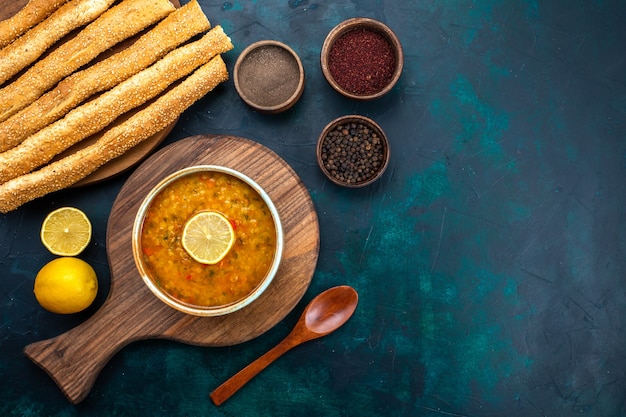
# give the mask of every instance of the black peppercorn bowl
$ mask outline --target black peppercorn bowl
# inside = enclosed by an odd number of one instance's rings
[[[389,92],[395,85],[399,79],[403,70],[404,58],[403,48],[397,35],[385,24],[375,19],[360,17],[356,17],[341,22],[329,32],[322,45],[320,60],[321,68],[324,76],[332,88],[345,97],[358,100],[370,100],[378,98]],[[360,31],[374,34],[382,40],[386,41],[388,49],[385,54],[390,61],[386,63],[391,68],[370,68],[370,73],[362,72],[372,64],[376,63],[372,61],[382,57],[375,54],[376,46],[367,43],[375,39],[357,41],[351,39],[352,47],[340,52],[334,48],[342,37],[353,35]],[[371,79],[376,77],[380,70],[387,72],[386,78],[373,84]],[[335,65],[337,60],[342,57],[346,59],[348,66]],[[361,54],[360,58],[364,62],[352,61]],[[370,84],[367,88],[358,84]],[[357,68],[360,71],[352,71]]]
[[[370,185],[382,176],[388,165],[390,156],[390,149],[388,140],[382,128],[374,121],[366,117],[358,115],[348,115],[337,118],[326,125],[319,137],[316,150],[318,164],[322,172],[335,184],[346,187],[355,188]]]

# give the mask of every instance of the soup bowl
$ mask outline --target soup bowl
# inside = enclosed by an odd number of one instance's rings
[[[147,195],[140,206],[134,221],[132,236],[133,258],[143,281],[153,294],[168,306],[185,313],[197,316],[221,316],[240,310],[254,301],[267,289],[277,272],[281,261],[284,243],[283,231],[278,212],[267,192],[252,179],[240,172],[227,167],[211,165],[200,165],[183,169],[173,173],[161,180]],[[188,221],[200,212],[217,212],[227,219],[234,237],[231,241],[232,245],[223,258],[215,263],[204,263],[197,260],[183,243],[183,231]]]

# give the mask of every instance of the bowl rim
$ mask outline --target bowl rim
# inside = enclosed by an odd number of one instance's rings
[[[388,166],[391,155],[391,152],[388,137],[382,128],[375,121],[368,117],[355,114],[350,114],[336,118],[328,123],[322,130],[318,138],[316,149],[316,158],[319,166],[324,175],[335,184],[343,187],[354,188],[360,188],[370,185],[382,177]],[[332,176],[329,171],[325,167],[321,157],[321,148],[324,140],[328,133],[335,127],[340,124],[354,122],[365,124],[375,129],[380,136],[383,143],[385,160],[373,177],[365,181],[357,183],[347,183],[339,180]]]
[[[291,47],[281,41],[271,40],[261,40],[248,45],[239,55],[235,63],[233,70],[233,80],[235,88],[239,96],[247,105],[259,111],[266,113],[277,113],[285,111],[292,107],[299,99],[303,93],[305,82],[305,74],[303,65],[299,56]],[[272,46],[280,48],[289,53],[294,59],[298,67],[298,72],[299,80],[295,91],[288,99],[283,102],[273,106],[263,106],[258,104],[251,99],[240,86],[239,77],[240,68],[242,64],[249,55],[256,50],[267,46]]]
[[[280,267],[284,248],[284,234],[279,214],[277,209],[269,195],[259,184],[243,173],[234,169],[219,165],[203,165],[185,167],[166,176],[154,186],[144,198],[138,209],[133,223],[132,238],[132,249],[134,261],[144,283],[155,296],[167,305],[179,311],[196,316],[210,317],[226,315],[244,308],[255,300],[269,287]],[[169,185],[178,179],[190,174],[207,171],[226,173],[243,181],[253,188],[261,197],[268,207],[274,222],[276,233],[276,248],[271,266],[263,280],[247,295],[243,298],[225,305],[207,307],[191,305],[176,299],[160,289],[150,277],[146,269],[141,256],[141,235],[147,210],[156,196]]]
[[[394,31],[384,23],[376,19],[364,17],[354,17],[341,22],[331,29],[323,42],[320,54],[320,62],[322,71],[325,78],[332,88],[342,95],[352,99],[366,101],[378,98],[388,93],[397,83],[402,73],[404,64],[404,52],[400,40]],[[342,88],[334,79],[328,65],[328,57],[331,49],[335,41],[343,34],[360,28],[372,30],[384,36],[391,45],[395,55],[396,63],[395,69],[391,80],[383,89],[375,93],[367,95],[360,95],[352,93]]]

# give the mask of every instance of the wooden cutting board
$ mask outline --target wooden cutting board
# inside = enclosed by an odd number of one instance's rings
[[[163,338],[203,346],[224,346],[242,343],[260,335],[276,325],[294,308],[306,291],[312,279],[319,252],[319,227],[317,215],[307,189],[289,165],[270,149],[247,139],[229,136],[196,136],[181,140],[161,150],[142,163],[123,186],[112,207],[107,228],[107,251],[111,274],[111,287],[109,295],[100,309],[84,323],[57,337],[27,345],[24,351],[27,356],[49,374],[71,402],[78,403],[86,397],[101,370],[112,356],[126,345],[137,340]],[[197,317],[178,312],[158,300],[145,285],[136,268],[132,253],[131,233],[138,208],[149,191],[164,177],[182,168],[204,164],[219,165],[236,169],[253,179],[267,192],[277,208],[284,230],[284,253],[277,275],[261,297],[245,308],[229,315],[220,317]]]

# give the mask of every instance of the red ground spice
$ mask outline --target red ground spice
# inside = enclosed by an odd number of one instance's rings
[[[344,89],[356,95],[367,95],[379,92],[391,81],[395,66],[395,56],[390,43],[384,36],[377,32],[365,29],[355,29],[342,34],[334,43],[329,52],[328,68],[335,81]]]

